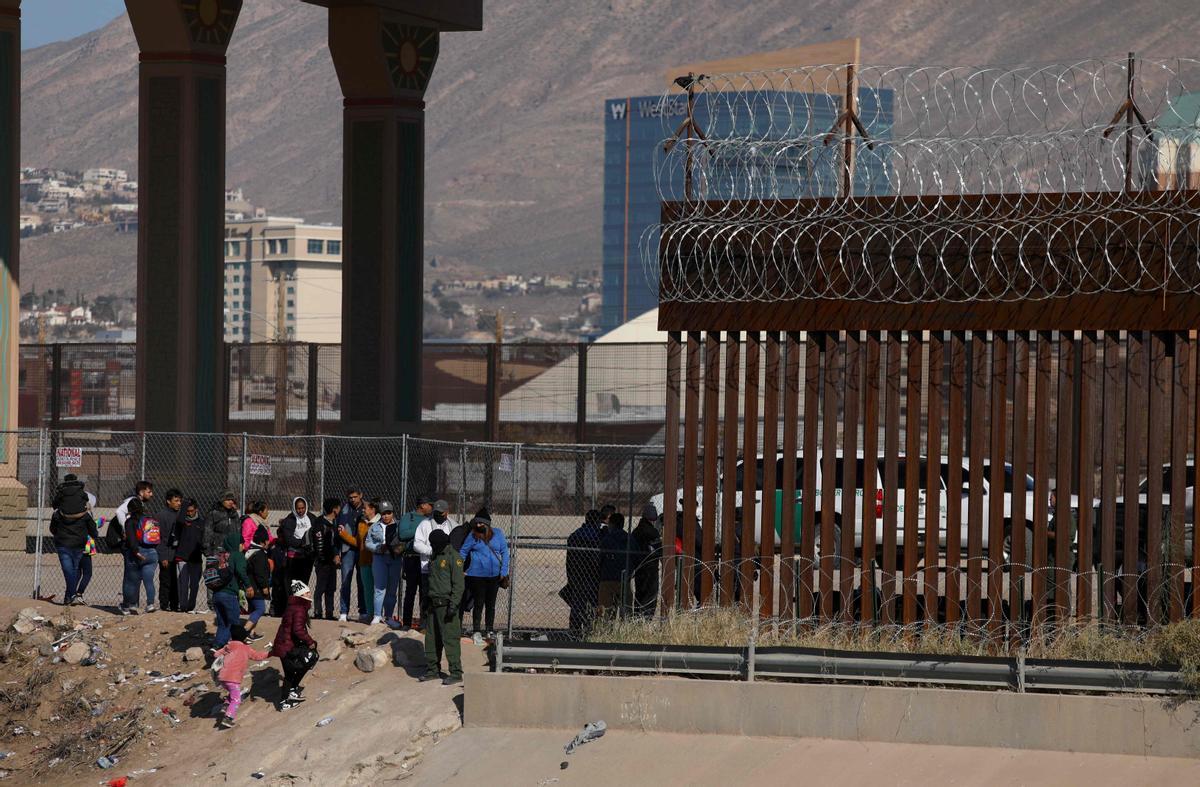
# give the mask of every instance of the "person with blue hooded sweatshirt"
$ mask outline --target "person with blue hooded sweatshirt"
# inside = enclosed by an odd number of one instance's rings
[[[486,630],[489,637],[494,630],[496,598],[500,587],[508,588],[510,557],[507,542],[501,530],[493,527],[488,509],[483,507],[471,522],[471,531],[464,541],[460,553],[466,565],[465,576],[466,588],[473,598],[472,620],[474,633],[478,638]],[[485,616],[486,628],[481,630],[481,620]]]

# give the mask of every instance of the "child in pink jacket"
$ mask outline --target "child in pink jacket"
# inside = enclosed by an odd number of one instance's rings
[[[228,692],[229,696],[224,715],[219,724],[221,729],[228,729],[234,726],[237,712],[241,699],[241,685],[250,660],[261,661],[268,659],[268,653],[255,650],[246,643],[247,633],[243,626],[232,626],[230,643],[214,652],[215,656],[223,657],[223,663],[219,673],[219,680]]]

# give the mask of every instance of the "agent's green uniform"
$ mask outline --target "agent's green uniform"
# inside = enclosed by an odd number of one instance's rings
[[[462,677],[461,646],[461,621],[458,613],[465,586],[463,560],[453,546],[447,546],[443,551],[431,557],[428,581],[428,606],[422,601],[422,610],[430,610],[425,632],[425,648],[427,660],[427,675],[438,675],[443,648],[446,652],[450,677]]]

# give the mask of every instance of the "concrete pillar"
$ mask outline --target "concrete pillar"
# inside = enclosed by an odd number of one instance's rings
[[[223,321],[226,50],[242,8],[242,0],[125,0],[140,52],[139,81],[139,199],[137,359],[137,426],[138,430],[215,432],[223,430],[226,407],[223,380]]]
[[[20,169],[20,0],[0,0],[0,430],[9,431],[18,427],[19,313],[19,191]],[[0,550],[25,549],[27,498],[26,488],[17,481],[18,442],[15,435],[5,435],[0,441]]]
[[[0,0],[0,430],[11,430],[17,427],[17,407],[19,320],[19,231],[21,24],[20,12],[21,0]],[[0,450],[0,465],[15,462],[15,447],[5,444]]]
[[[421,413],[421,370],[423,290],[424,151],[424,94],[437,59],[441,30],[480,30],[482,22],[481,0],[434,2],[427,0],[309,0],[329,7],[329,44],[344,98],[344,116],[342,429],[355,434],[393,434],[418,432]]]

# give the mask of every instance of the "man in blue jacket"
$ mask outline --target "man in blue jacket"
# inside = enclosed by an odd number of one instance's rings
[[[359,616],[366,614],[365,592],[360,573],[355,570],[358,556],[357,531],[359,518],[363,510],[363,495],[358,488],[352,487],[346,491],[347,501],[342,506],[336,520],[337,533],[340,552],[340,609],[339,622],[346,622],[349,611],[352,588],[357,586]],[[350,577],[355,577],[357,582],[351,583]]]
[[[573,636],[581,636],[592,624],[598,602],[598,592],[600,577],[600,546],[602,535],[600,511],[593,509],[586,513],[583,524],[567,537],[566,572],[566,585],[560,592],[560,596],[570,607],[569,626]]]

